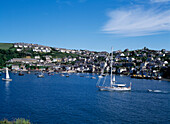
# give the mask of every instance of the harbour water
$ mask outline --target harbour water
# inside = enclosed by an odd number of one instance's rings
[[[122,82],[129,84],[129,82],[132,82],[132,92],[114,92],[100,91],[96,88],[97,76],[96,74],[96,79],[91,79],[92,74],[84,74],[83,73],[84,77],[80,77],[80,75],[72,74],[68,77],[63,77],[58,74],[53,75],[49,76],[46,73],[44,78],[39,78],[34,74],[26,74],[23,76],[19,76],[13,73],[10,73],[10,77],[14,80],[11,82],[7,82],[0,80],[0,120],[5,118],[9,120],[13,120],[15,118],[24,118],[28,119],[33,123],[55,124],[56,123],[123,123],[170,123],[170,82],[166,81],[162,81],[141,79],[133,79],[129,77],[125,76],[120,76],[116,75],[116,80]],[[159,90],[159,92],[148,92],[148,89]],[[2,74],[1,78],[5,76]]]

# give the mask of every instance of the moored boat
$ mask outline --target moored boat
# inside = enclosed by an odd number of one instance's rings
[[[103,78],[103,76],[101,75],[99,76],[97,77],[99,78]]]
[[[6,66],[6,77],[4,78],[2,78],[2,80],[7,81],[12,81],[12,79],[10,79],[8,69]]]
[[[60,74],[60,76],[66,76],[64,74]]]
[[[44,74],[42,73],[37,76],[39,78],[44,78]]]
[[[96,79],[96,77],[91,77],[91,79]]]
[[[18,75],[20,76],[24,76],[25,75],[21,72],[20,71]]]
[[[69,75],[66,75],[66,77],[69,77]]]

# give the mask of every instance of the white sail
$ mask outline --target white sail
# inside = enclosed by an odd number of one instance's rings
[[[115,75],[113,75],[113,81],[115,84]]]
[[[6,67],[6,79],[9,79],[8,67],[7,69]]]
[[[105,66],[106,68],[107,64],[106,61],[103,66],[103,68],[101,74],[102,76],[104,74]]]
[[[97,77],[102,78],[103,78],[104,73],[105,69],[105,68],[107,65],[108,58],[106,58],[106,61],[103,66],[100,76]]]

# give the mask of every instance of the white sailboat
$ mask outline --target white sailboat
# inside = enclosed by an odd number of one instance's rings
[[[112,70],[113,58],[113,49],[112,52],[110,59],[111,63],[110,61],[110,66],[111,70],[110,73],[111,71],[110,78],[110,86],[104,86],[106,78],[105,78],[103,83],[101,87],[100,84],[99,86],[100,82],[101,79],[98,80],[97,84],[97,88],[102,91],[130,91],[131,89],[131,82],[129,87],[126,87],[126,84],[124,84],[116,83],[115,77],[116,76],[112,74]]]
[[[6,78],[2,78],[2,80],[7,81],[12,81],[12,79],[10,79],[9,75],[8,68],[6,68]]]
[[[41,71],[41,74],[40,74],[36,77],[40,78],[44,78],[44,75]]]

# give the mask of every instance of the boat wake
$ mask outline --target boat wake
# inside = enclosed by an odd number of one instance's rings
[[[148,92],[157,93],[170,93],[170,91],[166,91],[158,90],[154,90],[148,89]]]
[[[153,90],[150,89],[146,90],[133,90],[130,92],[141,93],[153,93],[166,94],[170,94],[170,91],[157,90]]]

